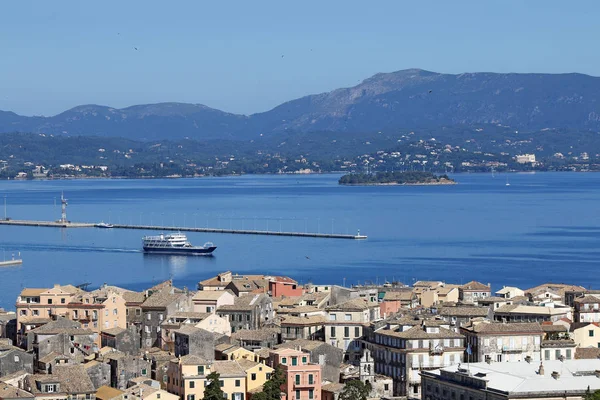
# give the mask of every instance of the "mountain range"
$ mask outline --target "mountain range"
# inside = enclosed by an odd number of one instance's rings
[[[248,140],[259,136],[283,132],[371,132],[458,126],[473,127],[479,124],[494,124],[508,126],[516,130],[535,131],[546,129],[565,129],[571,131],[600,131],[600,78],[576,73],[564,74],[471,73],[455,74],[443,74],[417,69],[409,69],[390,73],[377,74],[350,88],[344,88],[325,93],[307,96],[284,103],[268,111],[247,116],[229,113],[198,104],[166,103],[133,106],[121,109],[97,105],[82,105],[51,117],[21,116],[12,112],[0,111],[0,132],[28,132],[75,136],[123,137],[138,140],[154,140],[187,138],[201,140]]]

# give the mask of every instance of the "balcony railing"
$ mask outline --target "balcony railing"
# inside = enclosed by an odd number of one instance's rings
[[[512,346],[503,346],[502,348],[502,352],[507,353],[519,353],[524,351],[522,347]]]

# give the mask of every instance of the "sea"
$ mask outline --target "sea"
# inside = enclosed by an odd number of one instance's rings
[[[87,228],[57,228],[0,226],[0,259],[21,255],[22,266],[0,268],[0,307],[14,309],[15,300],[23,287],[51,287],[55,284],[88,284],[91,289],[106,283],[138,291],[171,277],[176,286],[195,289],[199,281],[228,270],[240,274],[273,274],[290,276],[302,283],[323,283],[349,286],[368,283],[401,282],[409,285],[418,280],[437,280],[459,284],[474,280],[491,284],[494,291],[508,285],[528,288],[546,282],[570,283],[600,289],[600,173],[555,173],[499,174],[457,174],[452,176],[459,184],[438,186],[341,186],[336,183],[340,175],[285,175],[153,180],[92,179],[88,180],[0,181],[0,218],[6,201],[6,215],[12,219],[57,220],[60,216],[60,198],[62,193],[68,202],[67,213],[70,221],[125,223],[154,225],[354,234],[359,231],[369,239],[357,240],[203,233],[187,233],[189,240],[198,246],[211,241],[218,247],[213,257],[150,255],[141,252],[141,237],[154,231]]]

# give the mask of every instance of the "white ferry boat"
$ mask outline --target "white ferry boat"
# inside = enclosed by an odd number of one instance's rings
[[[144,252],[151,253],[173,254],[206,255],[211,255],[216,248],[213,243],[209,242],[206,243],[202,246],[193,246],[187,239],[186,235],[179,233],[164,235],[164,234],[153,236],[144,236],[142,239]]]

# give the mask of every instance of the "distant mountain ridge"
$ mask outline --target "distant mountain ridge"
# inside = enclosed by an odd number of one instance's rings
[[[410,69],[395,72],[376,74],[356,86],[304,97],[284,103],[269,111],[248,116],[228,113],[199,104],[165,103],[133,106],[121,109],[95,105],[78,106],[52,117],[27,117],[0,110],[0,132],[33,132],[53,134],[126,137],[137,140],[177,139],[187,137],[200,140],[226,139],[241,140],[284,131],[307,132],[329,131],[338,132],[373,132],[385,130],[430,128],[455,125],[500,124],[524,130],[540,130],[546,128],[563,128],[571,130],[600,131],[600,78],[581,74],[555,74],[481,73],[443,74],[417,69]]]

